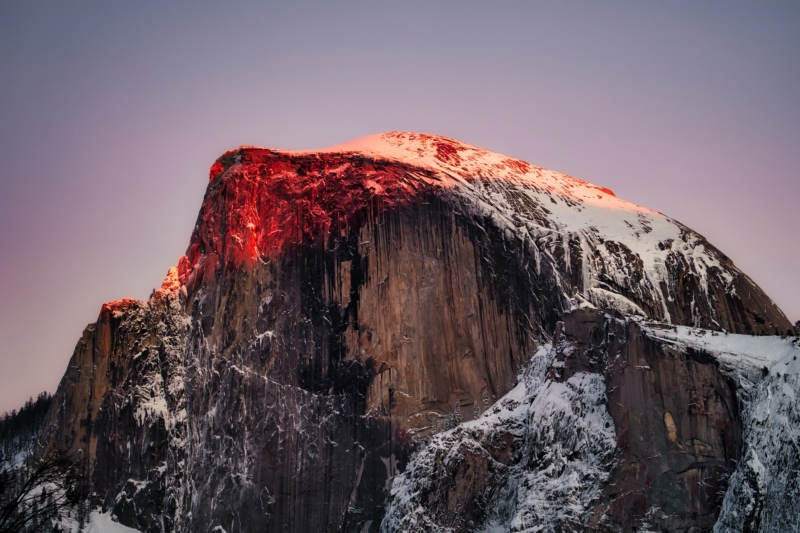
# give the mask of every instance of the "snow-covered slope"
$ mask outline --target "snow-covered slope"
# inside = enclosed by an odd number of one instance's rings
[[[763,378],[767,376],[797,375],[800,370],[800,363],[797,358],[800,354],[800,342],[796,336],[756,336],[726,333],[682,326],[667,326],[655,323],[647,323],[644,327],[648,334],[665,342],[683,348],[690,347],[697,350],[713,353],[724,369],[736,380],[742,394],[748,395],[755,392],[756,384],[762,383]],[[748,401],[749,397],[745,396],[744,400]]]
[[[56,523],[62,533],[142,533],[137,529],[128,527],[121,524],[114,518],[110,512],[103,513],[99,510],[94,510],[90,512],[82,527],[80,523],[75,517],[62,519]]]
[[[579,530],[599,500],[602,486],[609,479],[616,443],[615,427],[605,405],[605,384],[602,375],[580,372],[562,383],[546,378],[555,350],[543,346],[532,359],[516,387],[479,418],[437,435],[413,458],[405,472],[395,478],[391,495],[392,502],[382,525],[382,532],[430,532],[477,531],[486,532],[568,530]],[[459,494],[462,508],[453,507],[452,485],[466,478],[472,478],[471,491]]]

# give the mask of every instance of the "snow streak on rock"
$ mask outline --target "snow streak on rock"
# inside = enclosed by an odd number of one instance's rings
[[[800,376],[796,365],[783,366],[780,361],[763,382],[759,383],[744,413],[744,432],[745,450],[738,467],[731,479],[729,489],[725,496],[720,517],[714,531],[720,532],[747,531],[800,531],[800,423]]]

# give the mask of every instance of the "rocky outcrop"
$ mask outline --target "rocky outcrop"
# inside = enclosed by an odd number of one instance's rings
[[[436,482],[431,491],[407,493],[425,512],[417,518],[466,530],[511,516],[521,525],[541,515],[533,509],[510,511],[509,494],[546,487],[546,516],[624,527],[648,520],[668,526],[712,521],[719,507],[714,497],[740,448],[740,430],[730,385],[703,355],[673,350],[643,336],[633,321],[607,319],[593,311],[566,312],[579,306],[599,307],[673,323],[758,333],[787,330],[788,321],[763,292],[700,236],[661,214],[620,200],[606,189],[446,138],[396,132],[311,154],[245,147],[225,154],[212,166],[209,186],[186,254],[147,303],[128,301],[107,304],[80,341],[56,396],[43,446],[64,448],[80,454],[89,469],[96,501],[125,524],[147,531],[248,531],[256,524],[266,531],[377,531],[383,522],[393,477],[421,472]],[[406,466],[411,453],[430,438],[494,409],[508,426],[455,448],[464,462],[433,461],[429,470]],[[518,407],[531,399],[530,421],[508,416],[494,403],[502,397]],[[518,376],[525,368],[527,388],[519,392]],[[393,498],[392,517],[403,508]],[[542,350],[555,337],[557,350]]]
[[[392,504],[384,524],[384,531],[535,531],[539,529],[601,531],[633,531],[650,528],[669,531],[710,530],[715,524],[729,476],[733,473],[741,448],[741,431],[735,386],[720,369],[715,357],[689,349],[680,349],[648,335],[636,321],[584,309],[568,313],[552,346],[540,349],[515,392],[479,420],[436,437],[428,448],[420,452],[394,484]]]
[[[147,304],[128,299],[105,304],[96,323],[88,326],[77,345],[54,399],[40,443],[40,453],[52,448],[61,450],[80,461],[89,479],[96,503],[113,510],[120,522],[144,531],[174,530],[184,470],[183,444],[186,434],[186,415],[183,384],[186,325],[179,290],[171,289],[166,281],[165,286]]]
[[[411,206],[365,221],[361,226],[244,270],[234,270],[203,280],[188,279],[192,325],[187,348],[187,401],[190,431],[187,452],[194,526],[229,522],[238,515],[243,521],[265,520],[291,531],[358,530],[379,522],[391,477],[404,464],[413,440],[444,429],[455,420],[470,420],[510,389],[543,329],[553,326],[561,302],[550,281],[520,268],[521,252],[473,228],[471,221],[432,196],[423,206]],[[261,501],[268,502],[246,510],[240,503]]]
[[[749,393],[750,397],[743,414],[744,431],[743,435],[744,447],[737,469],[731,477],[715,532],[773,531],[800,531],[800,479],[797,474],[800,468],[800,378],[800,339],[795,339],[792,343],[793,350],[789,351],[769,369],[763,380],[755,385]]]
[[[609,504],[603,511],[609,524],[621,530],[645,522],[655,530],[688,531],[694,528],[709,529],[715,524],[728,479],[734,469],[741,452],[741,423],[735,383],[724,375],[712,354],[691,348],[673,347],[647,335],[635,321],[607,318],[594,311],[578,310],[565,316],[565,330],[570,352],[557,354],[553,378],[561,380],[581,371],[601,372],[605,378],[608,409],[617,431],[616,460],[601,499]]]
[[[610,190],[453,140],[435,136],[394,132],[317,152],[291,152],[247,147],[226,153],[212,166],[211,180],[182,270],[188,276],[203,262],[202,271],[215,261],[227,268],[251,264],[290,251],[302,243],[317,242],[362,226],[365,220],[411,206],[426,206],[431,197],[439,198],[452,209],[473,219],[474,230],[494,229],[502,239],[525,250],[525,269],[539,274],[543,264],[556,274],[553,284],[563,297],[671,323],[750,334],[785,334],[792,324],[766,295],[723,254],[695,232],[664,215],[618,198]]]

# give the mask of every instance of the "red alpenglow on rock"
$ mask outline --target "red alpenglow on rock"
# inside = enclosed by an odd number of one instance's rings
[[[433,187],[424,179],[435,180],[432,174],[421,169],[398,167],[386,168],[385,162],[352,153],[311,154],[303,155],[257,148],[242,148],[221,157],[212,168],[212,180],[188,254],[190,264],[195,264],[201,253],[215,253],[224,262],[239,265],[278,253],[287,246],[316,241],[332,231],[338,232],[347,229],[355,218],[367,216],[372,212],[394,208],[417,197],[421,191]]]
[[[673,282],[679,271],[692,273],[692,283],[711,300],[736,299],[755,285],[701,236],[663,214],[618,198],[609,189],[452,139],[421,133],[392,132],[370,136],[317,151],[289,151],[245,146],[225,153],[212,165],[207,193],[186,255],[178,264],[178,281],[192,285],[219,267],[234,268],[265,260],[293,246],[314,243],[340,234],[384,212],[421,202],[423,197],[441,197],[465,212],[490,219],[510,238],[523,242],[533,254],[537,270],[544,256],[560,256],[580,271],[580,287],[564,290],[577,300],[679,323],[696,323],[691,306],[674,304],[687,296],[673,293]],[[709,326],[726,327],[734,321],[753,322],[740,316],[712,317]]]
[[[209,171],[210,183],[200,218],[187,254],[189,265],[195,265],[202,254],[212,253],[224,263],[239,265],[280,252],[286,245],[313,241],[333,231],[345,231],[354,220],[388,209],[397,208],[437,189],[470,188],[479,179],[490,176],[573,197],[614,197],[613,191],[533,166],[527,163],[447,138],[425,134],[391,132],[367,137],[318,151],[288,151],[254,147],[245,147],[227,152],[214,163]],[[181,262],[181,275],[185,276],[187,265]]]

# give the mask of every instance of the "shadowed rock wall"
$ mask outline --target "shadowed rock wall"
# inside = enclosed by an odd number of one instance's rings
[[[187,353],[187,402],[190,428],[186,451],[191,498],[183,503],[195,529],[215,524],[265,523],[269,530],[294,531],[377,530],[392,475],[406,462],[413,440],[476,416],[509,390],[545,328],[553,328],[561,304],[553,282],[519,267],[523,252],[484,232],[476,232],[470,220],[434,197],[423,207],[413,206],[363,222],[361,226],[256,266],[252,271],[231,270],[197,281],[188,307],[192,320]]]
[[[723,375],[714,356],[691,349],[680,350],[646,335],[636,322],[605,317],[596,311],[578,310],[565,315],[564,327],[565,337],[575,350],[557,355],[553,378],[563,380],[580,371],[598,372],[604,374],[609,412],[617,429],[616,463],[603,493],[607,508],[603,508],[613,526],[624,529],[635,528],[644,521],[657,530],[688,531],[694,528],[711,529],[716,521],[727,485],[741,452],[741,421],[734,383]]]
[[[183,476],[183,442],[186,434],[183,373],[186,326],[179,292],[160,294],[147,303],[125,300],[105,304],[96,323],[88,326],[79,341],[55,396],[57,402],[49,413],[39,445],[39,454],[51,448],[61,450],[81,462],[91,484],[94,503],[113,510],[120,521],[143,531],[172,530]]]

